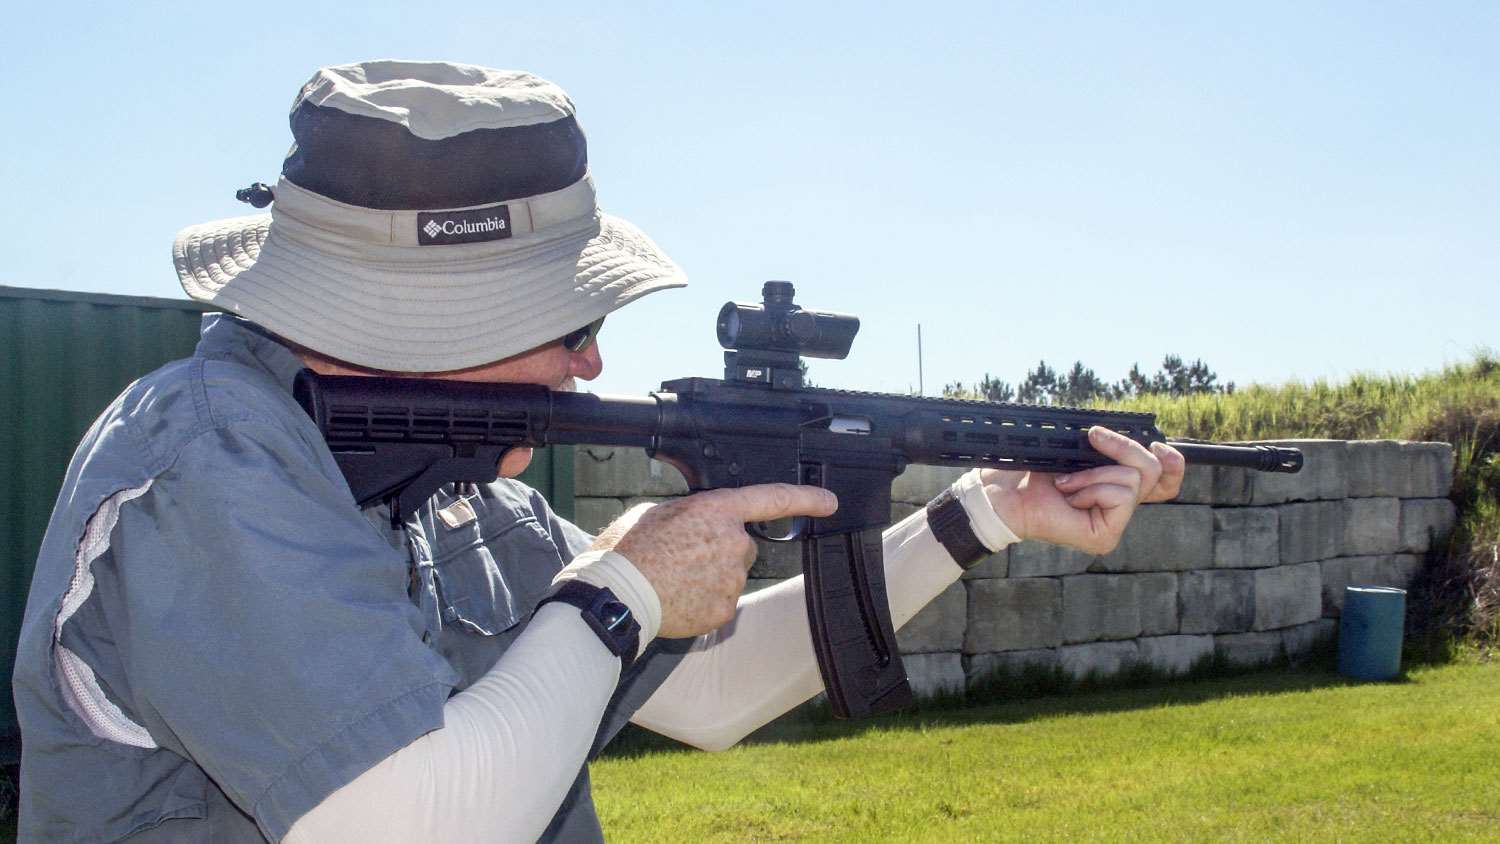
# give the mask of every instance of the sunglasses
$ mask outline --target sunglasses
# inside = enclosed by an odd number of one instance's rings
[[[587,350],[595,341],[600,328],[606,317],[601,317],[596,320],[563,336],[560,341],[561,345],[571,353],[581,353]]]

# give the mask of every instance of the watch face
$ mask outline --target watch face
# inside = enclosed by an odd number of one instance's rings
[[[628,623],[630,619],[630,610],[624,603],[617,601],[607,601],[599,608],[599,617],[606,629],[612,632],[623,629]]]

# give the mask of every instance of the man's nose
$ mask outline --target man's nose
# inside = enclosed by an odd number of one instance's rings
[[[592,343],[583,352],[571,353],[569,364],[569,375],[580,380],[591,380],[595,378],[601,373],[603,364],[600,349],[600,344],[597,339]]]

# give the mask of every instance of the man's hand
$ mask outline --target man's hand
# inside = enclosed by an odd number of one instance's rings
[[[656,590],[662,609],[661,637],[685,638],[717,629],[732,618],[749,569],[756,559],[756,545],[743,528],[746,522],[768,521],[798,515],[821,517],[834,513],[838,502],[832,493],[816,487],[781,484],[767,484],[740,488],[706,491],[657,505],[641,504],[624,514],[601,533],[592,547],[596,550],[614,550],[631,561]]]
[[[1180,453],[1164,443],[1155,443],[1150,450],[1128,438],[1106,428],[1095,426],[1089,430],[1090,446],[1118,463],[1065,475],[987,470],[982,475],[987,495],[995,510],[1018,537],[1072,546],[1092,554],[1105,554],[1115,548],[1137,504],[1169,500],[1179,493],[1186,462]]]

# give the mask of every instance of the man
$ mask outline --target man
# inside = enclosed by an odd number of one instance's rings
[[[322,69],[301,90],[290,113],[295,144],[285,161],[270,213],[196,226],[180,232],[173,255],[187,294],[227,312],[207,317],[196,356],[167,366],[129,387],[87,432],[70,467],[40,555],[23,629],[15,683],[24,740],[21,833],[27,840],[599,840],[584,764],[628,719],[705,748],[723,747],[821,690],[798,578],[741,599],[754,548],[742,525],[792,515],[828,515],[837,505],[826,491],[784,484],[716,491],[630,512],[594,539],[553,514],[538,494],[506,479],[471,492],[447,487],[395,529],[385,506],[358,509],[319,433],[289,395],[296,371],[533,383],[561,390],[602,370],[597,329],[606,314],[647,293],[685,284],[681,271],[639,230],[596,209],[583,136],[562,90],[531,75],[454,64],[381,61]],[[1137,503],[1176,495],[1183,461],[1170,447],[1153,452],[1099,429],[1091,442],[1120,463],[1063,478],[973,471],[952,490],[975,540],[992,551],[1023,537],[1063,542],[1101,553],[1114,546]],[[900,625],[962,573],[919,513],[886,532],[885,555],[894,621]],[[530,456],[519,449],[501,461],[501,475],[518,474]]]

